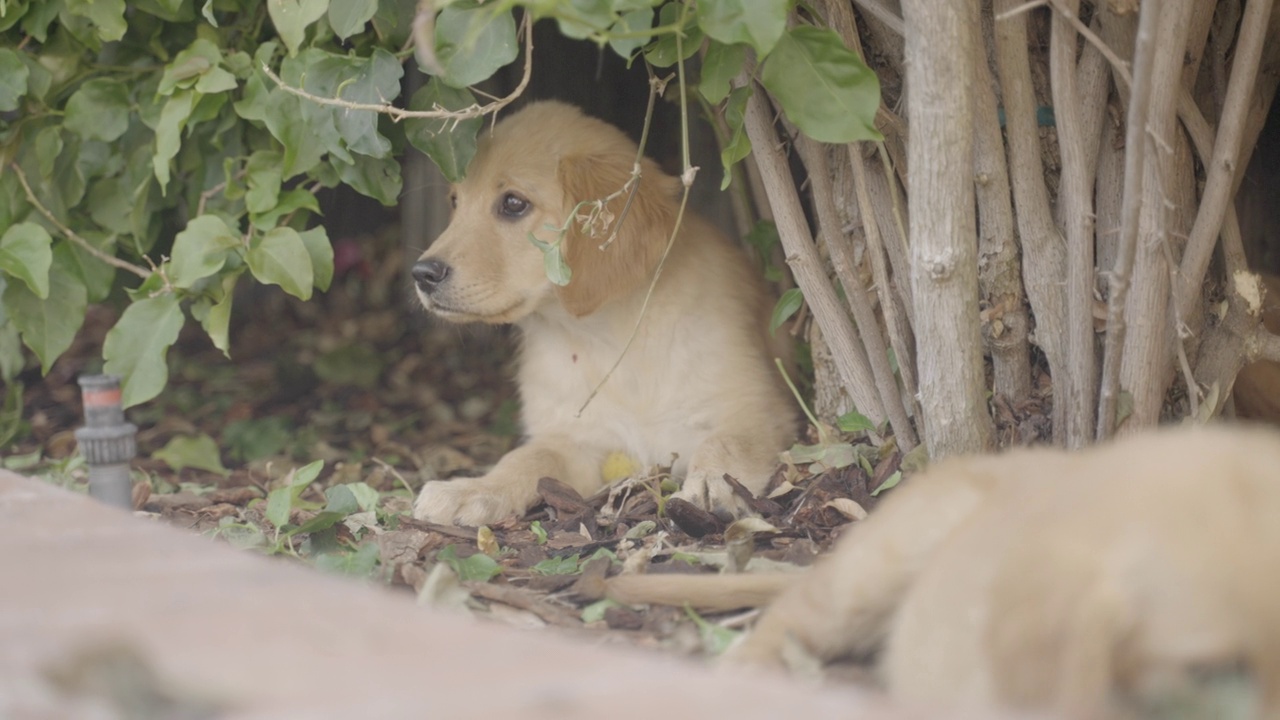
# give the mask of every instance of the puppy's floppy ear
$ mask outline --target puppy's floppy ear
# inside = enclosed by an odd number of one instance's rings
[[[628,293],[649,280],[659,261],[675,224],[679,181],[663,173],[654,162],[644,159],[639,184],[624,218],[622,213],[627,201],[625,193],[607,204],[603,217],[610,219],[585,230],[580,222],[573,221],[564,242],[564,254],[572,274],[570,282],[557,290],[561,303],[571,315],[580,317],[592,313],[608,300]],[[565,194],[566,211],[580,202],[602,199],[622,188],[629,178],[634,164],[634,156],[618,153],[564,157],[559,164],[559,180]],[[617,229],[617,237],[604,249],[600,248]]]

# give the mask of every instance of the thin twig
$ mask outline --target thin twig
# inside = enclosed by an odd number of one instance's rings
[[[897,383],[889,363],[884,336],[867,296],[866,289],[858,274],[853,249],[848,240],[843,235],[837,213],[825,146],[802,134],[797,144],[802,160],[808,170],[811,186],[812,204],[818,219],[817,227],[818,233],[827,249],[838,279],[845,291],[845,298],[853,315],[859,336],[863,343],[881,401],[888,415],[890,424],[904,452],[917,445],[917,438],[902,402]],[[864,216],[872,211],[868,206],[863,212]]]
[[[15,162],[11,162],[10,166],[18,178],[23,188],[29,203],[35,208],[68,239],[96,258],[112,266],[129,272],[145,280],[152,276],[150,271],[109,254],[93,246],[90,242],[73,231],[63,223],[49,210],[40,202],[34,193],[21,167]]]
[[[1243,136],[1243,130],[1253,95],[1273,4],[1272,0],[1250,0],[1245,10],[1218,130],[1213,146],[1211,159],[1205,160],[1206,178],[1201,203],[1179,268],[1181,287],[1175,286],[1175,306],[1186,316],[1200,293],[1200,280],[1207,269],[1214,245],[1227,216],[1233,209],[1231,199]],[[1179,102],[1180,112],[1186,103]]]
[[[1104,440],[1114,434],[1116,423],[1116,406],[1118,401],[1121,363],[1127,326],[1124,314],[1136,252],[1142,198],[1147,137],[1147,117],[1151,99],[1154,64],[1154,38],[1158,25],[1160,3],[1149,3],[1140,18],[1135,47],[1135,77],[1132,85],[1127,123],[1123,197],[1121,215],[1121,232],[1115,265],[1110,277],[1110,290],[1101,384],[1098,406],[1096,439]]]
[[[779,149],[770,106],[761,90],[751,93],[744,116],[744,127],[753,149],[753,156],[773,211],[781,243],[786,255],[786,259],[823,335],[831,345],[833,358],[843,386],[859,412],[878,424],[888,418],[879,396],[864,348],[827,275],[807,223],[786,158]],[[746,66],[735,79],[734,86],[745,86],[751,82],[752,67]]]
[[[617,358],[593,389],[575,415],[579,418],[600,390],[620,365],[635,340],[668,257],[681,228],[692,184],[698,168],[690,164],[686,89],[683,59],[677,61],[681,103],[682,119],[683,170],[681,177],[683,188],[680,204],[670,236],[653,274],[635,321],[627,340]],[[652,113],[656,96],[660,88],[665,86],[665,81],[654,83],[651,78],[650,98],[648,113]],[[676,32],[677,58],[683,58],[681,33]],[[650,121],[646,116],[646,129]],[[681,15],[682,28],[685,16]]]
[[[660,79],[652,75],[651,69],[646,60],[646,67],[650,72],[650,89],[644,121],[631,176],[624,188],[629,190],[625,203],[613,227],[613,231],[605,242],[599,246],[599,250],[604,250],[616,240],[619,232],[631,208],[638,191],[641,180],[641,169],[652,121],[657,96],[661,94],[670,78]],[[614,197],[616,193],[604,201],[607,202]]]
[[[1058,14],[1069,22],[1077,32],[1088,42],[1092,45],[1124,76],[1126,83],[1131,85],[1129,78],[1128,64],[1123,60],[1087,26],[1082,22],[1077,14],[1070,11],[1062,0],[1049,0],[1049,3]]]
[[[1007,20],[1040,7],[1050,4],[1050,0],[1031,0],[1031,1],[1003,12],[995,14],[994,18],[997,22]]]
[[[1067,252],[1067,285],[1066,372],[1063,377],[1055,377],[1055,403],[1064,402],[1065,437],[1068,448],[1082,447],[1094,437],[1095,406],[1097,373],[1093,324],[1094,258],[1090,163],[1085,151],[1076,74],[1076,33],[1067,16],[1078,11],[1079,0],[1074,0],[1075,5],[1065,10],[1057,5],[1051,28],[1050,72],[1061,156],[1061,213],[1066,230]]]
[[[438,109],[417,111],[404,109],[389,103],[359,103],[336,98],[321,97],[287,84],[264,63],[261,69],[280,89],[294,95],[322,105],[340,107],[351,110],[371,111],[387,115],[395,122],[410,118],[441,119],[455,122],[496,113],[522,95],[531,78],[532,55],[533,44],[532,31],[527,16],[520,25],[525,38],[525,61],[522,79],[514,91],[506,96],[484,105],[474,103],[469,107],[457,110]]]

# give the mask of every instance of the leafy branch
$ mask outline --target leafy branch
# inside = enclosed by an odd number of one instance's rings
[[[485,104],[473,103],[467,107],[458,109],[448,109],[437,106],[430,110],[412,110],[398,107],[389,102],[371,103],[349,101],[338,97],[322,97],[288,84],[265,63],[261,67],[262,71],[282,90],[298,97],[320,105],[339,107],[350,110],[369,111],[387,115],[395,122],[410,118],[419,119],[445,120],[455,123],[494,114],[521,96],[531,80],[533,40],[527,15],[520,25],[520,32],[523,36],[525,57],[522,77],[516,88],[509,94]],[[421,48],[421,40],[416,40]]]
[[[153,271],[138,266],[104,252],[61,222],[51,211],[40,202],[30,185],[25,173],[16,162],[11,162],[10,166],[22,187],[29,203],[38,211],[66,237],[94,257],[111,266],[131,273],[145,280],[151,277]]]

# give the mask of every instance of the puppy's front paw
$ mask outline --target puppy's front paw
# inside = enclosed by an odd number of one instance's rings
[[[481,478],[460,478],[449,481],[432,481],[424,485],[414,505],[413,514],[415,518],[432,523],[477,526],[495,522],[510,515],[522,512],[527,508],[516,506],[507,494]]]
[[[733,486],[723,478],[724,473],[691,467],[680,490],[673,496],[687,501],[709,512],[726,521],[754,515],[749,502],[735,492]]]

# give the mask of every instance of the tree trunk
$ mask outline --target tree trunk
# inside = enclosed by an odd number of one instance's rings
[[[977,0],[909,0],[903,3],[907,48],[908,121],[912,132],[907,154],[912,172],[910,184],[911,203],[910,238],[912,291],[915,305],[918,371],[925,440],[932,459],[990,448],[993,434],[986,402],[978,316],[977,250],[973,182],[973,108],[974,58],[978,29]]]

